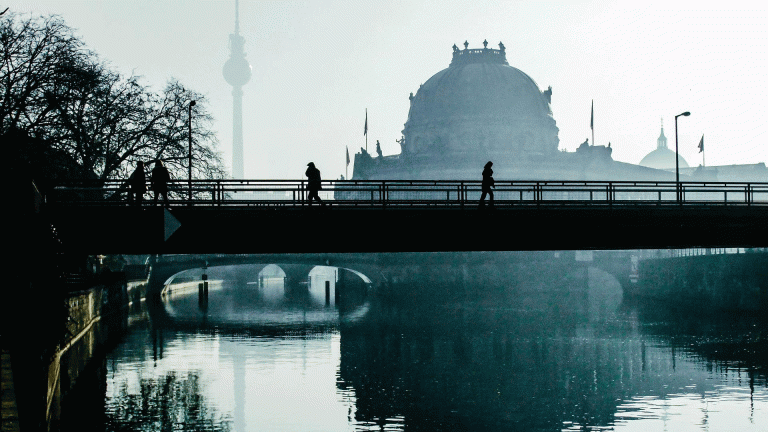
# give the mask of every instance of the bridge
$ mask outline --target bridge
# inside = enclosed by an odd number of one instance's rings
[[[480,181],[333,180],[324,182],[320,195],[325,205],[309,205],[306,180],[196,180],[172,182],[169,209],[145,201],[142,207],[129,206],[124,181],[84,181],[58,184],[45,194],[44,209],[63,241],[77,252],[110,254],[181,253],[312,253],[542,250],[627,249],[650,249],[704,247],[765,247],[768,243],[768,183],[721,182],[533,181],[496,181],[494,206],[479,207]]]

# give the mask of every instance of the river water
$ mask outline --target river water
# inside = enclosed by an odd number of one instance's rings
[[[385,431],[768,431],[768,353],[764,320],[741,316],[682,316],[628,305],[619,297],[596,309],[590,299],[604,281],[589,274],[584,294],[565,298],[555,289],[526,302],[508,295],[472,296],[473,289],[463,289],[461,296],[441,296],[415,285],[398,287],[400,295],[388,295],[363,283],[338,286],[357,295],[336,297],[336,270],[324,267],[305,282],[288,286],[279,271],[210,282],[208,302],[200,302],[197,284],[175,284],[161,305],[136,309],[129,318],[130,331],[106,359],[103,410],[97,427],[104,430]]]

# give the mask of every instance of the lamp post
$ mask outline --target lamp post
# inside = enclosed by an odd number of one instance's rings
[[[189,195],[188,197],[190,206],[192,203],[192,108],[197,102],[193,100],[189,103],[188,134],[189,147],[188,150],[188,181]]]
[[[679,116],[690,116],[690,112],[686,112],[688,111],[682,113],[675,116],[675,140],[676,152],[675,150],[676,158],[675,160],[676,164],[676,198],[679,204],[682,200],[682,193],[680,185],[679,172],[679,164],[678,143],[677,120]]]

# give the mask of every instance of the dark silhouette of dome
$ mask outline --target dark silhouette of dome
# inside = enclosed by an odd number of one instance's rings
[[[500,43],[500,49],[459,49],[454,45],[453,59],[450,66],[434,75],[421,86],[416,94],[411,97],[411,107],[403,133],[409,145],[409,150],[415,153],[428,153],[450,151],[486,150],[491,153],[502,151],[521,151],[528,154],[552,154],[558,150],[558,131],[550,108],[551,88],[543,93],[534,81],[525,73],[507,63],[504,45]]]

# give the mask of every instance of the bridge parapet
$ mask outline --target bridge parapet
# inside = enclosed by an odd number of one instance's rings
[[[621,205],[644,204],[667,205],[671,204],[744,205],[768,206],[768,183],[732,182],[639,182],[625,181],[544,181],[500,180],[495,183],[494,192],[496,205],[541,205],[577,202],[582,205]],[[482,189],[480,181],[429,180],[332,180],[323,182],[320,197],[336,206],[392,207],[433,206],[459,207],[476,204]],[[262,206],[283,207],[308,206],[308,182],[301,180],[241,180],[221,179],[213,180],[175,181],[170,184],[172,205],[198,206]],[[78,181],[61,183],[53,188],[46,198],[47,204],[60,206],[113,205],[127,205],[127,192],[122,181]]]

